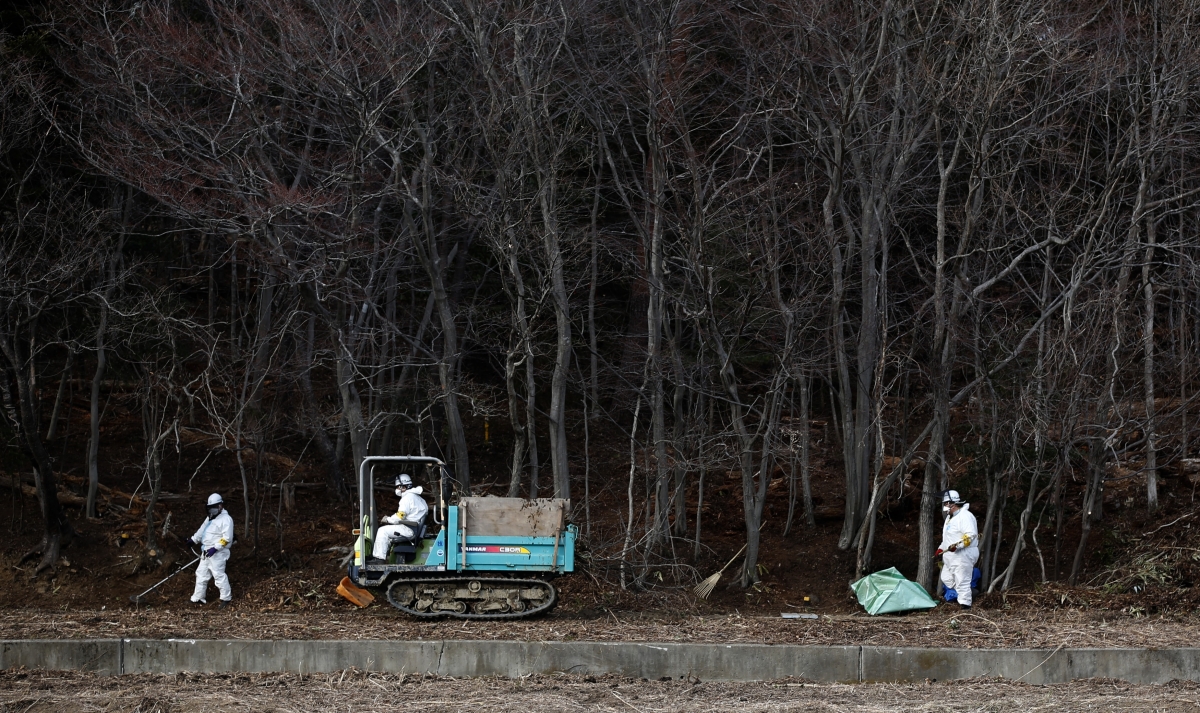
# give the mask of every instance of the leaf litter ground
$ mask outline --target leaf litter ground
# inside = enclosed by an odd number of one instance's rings
[[[250,711],[257,713],[286,713],[321,710],[419,710],[425,713],[466,710],[522,711],[624,711],[893,711],[911,707],[926,711],[1133,711],[1195,711],[1200,704],[1200,685],[1182,682],[1151,686],[1135,686],[1107,680],[1090,680],[1058,685],[1035,686],[992,679],[974,679],[949,683],[837,685],[790,680],[748,683],[720,683],[691,680],[648,681],[616,676],[539,675],[518,679],[456,679],[352,670],[327,674],[143,675],[104,677],[83,673],[0,671],[0,713],[182,713]]]

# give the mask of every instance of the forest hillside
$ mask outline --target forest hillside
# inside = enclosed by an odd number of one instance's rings
[[[182,0],[23,1],[0,13],[0,486],[11,492],[10,555],[32,574],[64,571],[70,545],[131,539],[139,561],[160,568],[162,540],[189,534],[207,493],[220,488],[237,523],[247,564],[287,564],[297,532],[348,526],[358,464],[368,454],[433,454],[450,464],[458,493],[570,498],[595,586],[620,592],[691,586],[747,546],[725,579],[751,591],[787,570],[786,589],[837,592],[858,575],[894,565],[932,591],[944,489],[959,489],[978,517],[984,592],[1037,583],[1190,586],[1191,551],[1146,539],[1184,531],[1195,512],[1200,329],[1200,33],[1200,5],[1189,1],[1076,3],[1041,0],[584,1]],[[305,545],[304,555],[350,544],[345,533]]]

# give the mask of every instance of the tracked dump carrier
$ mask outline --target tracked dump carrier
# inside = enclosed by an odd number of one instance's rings
[[[453,497],[448,469],[440,459],[421,456],[372,456],[364,459],[359,472],[359,526],[354,532],[357,537],[348,576],[355,585],[382,593],[394,607],[417,618],[450,617],[469,619],[516,619],[544,613],[555,605],[558,594],[551,581],[556,576],[573,571],[577,527],[567,523],[569,501],[561,499],[533,499],[485,497]],[[424,495],[431,508],[423,523],[404,523],[417,533],[411,538],[391,541],[386,559],[374,560],[370,557],[380,520],[375,501],[377,468],[387,468],[390,476],[404,468],[432,486]],[[432,477],[422,478],[416,468],[426,471]],[[384,485],[390,499],[392,487]]]

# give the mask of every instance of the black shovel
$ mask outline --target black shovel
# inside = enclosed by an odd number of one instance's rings
[[[144,597],[151,592],[158,588],[163,584],[198,562],[201,558],[198,554],[195,559],[185,565],[140,594],[129,596],[130,601],[136,604],[140,604],[144,601]]]

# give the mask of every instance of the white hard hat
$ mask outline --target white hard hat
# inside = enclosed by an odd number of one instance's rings
[[[402,474],[396,478],[396,486],[412,487],[413,483],[411,476],[408,474]]]
[[[943,498],[942,502],[945,503],[961,504],[962,501],[957,490],[948,490],[943,493]]]
[[[214,493],[208,497],[207,504],[208,506],[219,505],[223,505],[223,500],[218,493]]]

